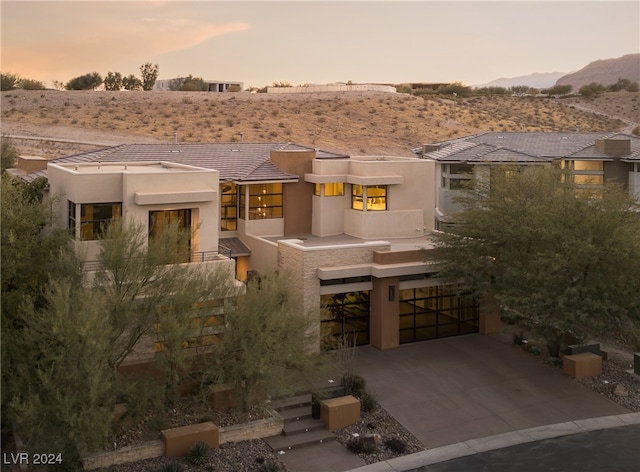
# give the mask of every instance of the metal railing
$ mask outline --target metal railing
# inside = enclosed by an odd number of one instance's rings
[[[201,263],[206,262],[210,262],[222,259],[223,258],[231,258],[231,250],[223,250],[221,251],[207,251],[195,252],[191,254],[190,258],[183,258],[176,255],[174,262],[170,262],[167,264]],[[103,265],[102,261],[96,260],[91,261],[85,261],[83,264],[83,271],[88,272],[100,270]]]

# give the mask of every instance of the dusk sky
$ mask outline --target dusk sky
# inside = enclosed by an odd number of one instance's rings
[[[159,65],[161,80],[190,74],[206,79],[244,82],[245,87],[270,85],[275,81],[287,81],[293,84],[341,82],[370,83],[435,82],[461,81],[473,86],[503,77],[514,77],[539,72],[573,72],[598,59],[607,59],[640,52],[640,2],[604,1],[494,1],[384,1],[326,1],[322,2],[222,1],[1,1],[1,71],[44,82],[48,86],[94,71],[105,77],[108,71],[139,75],[139,66],[147,61]]]

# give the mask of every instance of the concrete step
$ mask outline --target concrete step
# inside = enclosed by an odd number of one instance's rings
[[[293,435],[291,436],[278,435],[265,438],[264,440],[273,450],[278,451],[282,450],[284,451],[301,448],[312,445],[331,441],[335,441],[335,437],[332,433],[325,429],[320,430],[311,431]]]
[[[279,412],[304,406],[310,406],[312,401],[312,397],[310,393],[306,394],[289,397],[273,400],[271,402],[271,407],[275,410]]]
[[[304,405],[306,406],[297,407],[284,410],[280,411],[280,415],[284,418],[285,422],[298,421],[306,419],[310,419],[312,416],[312,409],[310,405]]]
[[[310,418],[296,421],[286,422],[283,429],[283,434],[286,436],[291,436],[296,434],[300,434],[313,431],[321,430],[326,428],[323,422],[319,420]]]

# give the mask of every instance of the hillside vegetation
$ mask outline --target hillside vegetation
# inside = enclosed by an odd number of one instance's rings
[[[577,97],[564,99],[500,96],[474,96],[470,97],[414,96],[405,94],[352,92],[336,94],[277,95],[242,93],[173,92],[33,91],[15,90],[1,93],[2,134],[25,135],[101,143],[142,142],[267,142],[288,141],[332,151],[354,154],[411,154],[407,149],[426,143],[487,131],[620,131],[640,120],[640,93],[614,92],[588,101]],[[81,146],[15,139],[21,152],[50,158],[87,149]],[[606,103],[607,111],[600,110]]]

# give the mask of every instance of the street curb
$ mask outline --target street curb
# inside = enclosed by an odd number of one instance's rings
[[[614,428],[636,424],[640,424],[640,412],[584,419],[530,428],[461,442],[391,459],[351,470],[345,472],[404,472],[428,465],[479,453],[546,439],[599,430]]]

